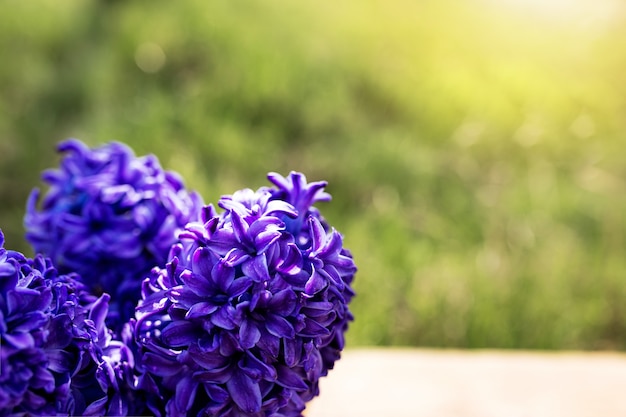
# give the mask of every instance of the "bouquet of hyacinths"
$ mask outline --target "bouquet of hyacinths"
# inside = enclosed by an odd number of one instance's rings
[[[0,238],[0,416],[53,415],[264,416],[301,416],[308,400],[319,394],[318,381],[332,369],[344,346],[344,333],[352,317],[348,305],[354,294],[351,285],[356,269],[350,252],[343,247],[342,235],[328,224],[313,204],[331,199],[323,181],[308,183],[303,174],[292,172],[286,177],[271,172],[268,177],[273,186],[241,190],[220,199],[216,207],[204,204],[198,194],[187,191],[178,175],[163,170],[154,156],[136,157],[127,146],[115,142],[93,149],[76,140],[64,141],[59,148],[65,155],[59,168],[43,174],[50,188],[42,200],[37,189],[30,196],[25,217],[26,237],[38,254],[33,260],[3,247],[4,238]]]

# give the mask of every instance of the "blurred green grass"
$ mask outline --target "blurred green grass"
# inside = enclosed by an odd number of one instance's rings
[[[328,179],[333,201],[319,207],[329,221],[342,232],[360,269],[354,285],[358,295],[352,306],[356,319],[348,334],[348,345],[393,345],[551,349],[626,349],[625,143],[626,123],[626,13],[618,2],[555,1],[550,8],[538,2],[471,0],[460,4],[451,0],[393,1],[291,2],[285,0],[210,2],[35,0],[3,0],[0,24],[0,223],[10,248],[28,251],[21,224],[26,197],[33,186],[40,186],[39,171],[56,165],[55,142],[75,136],[93,145],[114,139],[126,142],[140,154],[155,153],[166,168],[178,171],[209,203],[240,188],[266,185],[266,172],[300,170],[311,180]]]

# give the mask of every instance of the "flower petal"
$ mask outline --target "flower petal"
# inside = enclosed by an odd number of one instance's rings
[[[235,371],[230,380],[225,384],[231,397],[237,406],[243,411],[247,413],[255,413],[260,411],[262,398],[259,385],[256,383],[242,371]]]
[[[250,349],[260,340],[261,334],[257,326],[250,320],[244,320],[239,330],[240,342],[243,349]]]
[[[267,230],[257,234],[254,238],[254,245],[258,254],[264,253],[272,244],[279,240],[281,236],[281,231]]]
[[[327,234],[326,242],[320,247],[316,255],[322,257],[333,257],[338,255],[342,248],[343,243],[341,235],[336,230],[332,229],[329,238]]]
[[[269,314],[266,318],[266,327],[269,333],[275,336],[282,338],[293,338],[295,335],[295,331],[292,325],[284,317],[274,314]]]
[[[300,375],[295,371],[293,369],[281,364],[276,365],[277,378],[276,383],[281,386],[293,389],[297,391],[303,391],[309,388],[304,381],[304,377]]]
[[[198,340],[198,331],[197,327],[194,323],[187,321],[176,321],[167,325],[163,330],[161,334],[161,338],[164,343],[172,347],[179,347],[188,346]]]
[[[190,356],[196,363],[206,369],[211,370],[215,370],[220,369],[226,366],[229,362],[228,358],[224,357],[218,352],[204,352],[197,348],[192,345],[189,350]]]
[[[247,233],[249,226],[247,222],[242,219],[239,213],[235,210],[231,210],[230,214],[230,218],[234,234],[238,242],[239,242],[246,248],[253,248],[253,243]]]
[[[34,347],[35,343],[33,336],[29,333],[18,333],[12,334],[8,333],[3,335],[3,343],[5,342],[16,349],[21,350],[26,349],[30,347]]]
[[[300,361],[302,350],[302,341],[299,339],[285,339],[283,345],[284,356],[285,360],[285,364],[290,367],[294,367]]]
[[[280,315],[287,316],[291,315],[295,309],[297,304],[297,296],[292,289],[287,288],[283,290],[276,292],[272,297],[269,302],[269,308],[275,313]]]
[[[82,413],[83,415],[88,416],[103,416],[107,414],[106,409],[106,405],[109,399],[106,395],[99,399],[92,402]]]
[[[237,266],[241,264],[250,258],[250,254],[243,250],[236,247],[231,249],[225,254],[223,258],[223,262],[228,266],[233,267]]]
[[[276,267],[278,271],[284,274],[292,275],[297,273],[301,270],[302,266],[302,255],[300,251],[295,243],[290,243],[281,246],[281,257],[280,261]]]
[[[311,295],[315,294],[319,292],[326,287],[327,281],[322,274],[321,274],[314,268],[311,275],[307,281],[305,285],[305,293]]]
[[[330,331],[315,321],[305,317],[304,322],[305,326],[302,330],[298,331],[298,335],[306,337],[315,337],[322,336],[330,334]]]
[[[257,357],[249,351],[247,351],[246,354],[239,363],[239,367],[249,376],[255,380],[263,379],[267,381],[274,381],[277,377],[276,371],[273,366],[269,365]]]
[[[223,403],[229,399],[228,391],[220,386],[216,384],[210,383],[204,383],[203,385],[206,393],[212,400],[218,403]]]
[[[267,261],[265,254],[261,254],[254,257],[247,262],[242,265],[242,270],[244,274],[252,279],[253,281],[258,282],[268,281],[270,278]]]
[[[180,411],[185,412],[189,411],[194,401],[198,385],[197,383],[192,380],[191,376],[186,376],[181,380],[177,382],[176,386],[176,390],[174,398],[176,407]]]
[[[148,352],[143,355],[142,360],[148,371],[158,376],[171,376],[181,372],[182,368],[181,364],[174,360],[167,358],[155,353]]]
[[[235,272],[234,268],[228,265],[224,262],[217,262],[214,266],[211,272],[211,276],[213,281],[221,291],[225,293],[234,281],[235,276]]]
[[[73,370],[72,367],[75,359],[71,353],[67,351],[60,349],[53,349],[47,351],[47,355],[49,362],[48,368],[53,371],[59,373],[68,372]]]
[[[287,202],[279,200],[273,200],[268,202],[266,210],[266,214],[281,213],[286,215],[291,218],[295,218],[298,216],[298,212],[296,208],[291,204]]]
[[[189,270],[185,270],[179,274],[180,279],[187,288],[200,297],[204,297],[212,295],[215,291],[211,284],[209,280],[210,275],[203,275],[197,274]]]
[[[191,268],[194,273],[206,278],[211,277],[211,272],[213,268],[213,259],[211,251],[205,247],[200,247],[195,250],[192,256],[192,261]]]
[[[245,277],[235,279],[227,290],[227,292],[231,298],[236,297],[240,295],[246,291],[253,283],[250,278],[243,276]]]
[[[216,312],[212,314],[210,319],[213,324],[217,326],[227,330],[231,330],[235,329],[237,325],[234,319],[235,309],[229,305],[220,307]]]
[[[326,233],[322,225],[318,219],[314,216],[310,215],[307,220],[309,227],[309,233],[311,237],[312,245],[311,250],[314,254],[321,248],[325,241],[326,237]]]
[[[46,347],[49,349],[61,349],[67,347],[72,342],[73,336],[71,332],[71,327],[72,325],[70,317],[66,314],[59,314],[51,319],[48,328],[49,334]]]
[[[213,303],[209,302],[201,302],[193,305],[186,313],[185,318],[190,319],[203,317],[207,317],[218,309],[218,306]]]

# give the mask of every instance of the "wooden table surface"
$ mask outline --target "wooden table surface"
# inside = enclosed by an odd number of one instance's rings
[[[337,365],[321,383],[321,394],[310,403],[305,413],[306,417],[542,417],[626,417],[626,354],[617,353],[483,351],[460,351],[377,348],[373,349],[346,349]]]

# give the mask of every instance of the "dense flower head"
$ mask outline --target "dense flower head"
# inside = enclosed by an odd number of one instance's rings
[[[134,314],[134,308],[140,296],[141,282],[154,266],[164,266],[171,246],[176,240],[176,233],[191,221],[197,220],[202,206],[201,198],[195,193],[187,191],[178,175],[162,169],[154,155],[136,157],[131,149],[122,143],[113,142],[92,149],[76,139],[61,142],[58,148],[64,155],[59,168],[44,172],[43,177],[50,188],[39,204],[40,192],[36,188],[30,195],[24,222],[27,230],[26,237],[36,251],[50,257],[62,273],[76,272],[95,294],[106,292],[112,295],[109,322],[118,327]]]
[[[0,416],[37,415],[90,415],[91,402],[108,398],[111,390],[85,390],[85,381],[96,381],[95,374],[107,356],[101,347],[109,343],[112,334],[96,316],[107,309],[108,295],[104,294],[98,298],[89,294],[84,284],[75,279],[76,275],[59,275],[49,259],[39,255],[34,258],[28,258],[18,252],[4,249],[4,236],[0,233]]]
[[[219,215],[213,206],[205,206],[200,222],[190,223],[180,235],[181,243],[173,245],[166,268],[154,268],[150,278],[144,281],[141,301],[137,311],[136,331],[145,370],[156,378],[166,401],[165,413],[172,416],[300,416],[307,401],[319,393],[318,382],[332,367],[344,345],[343,333],[352,317],[347,306],[354,294],[350,286],[356,270],[351,254],[344,248],[341,234],[327,224],[313,204],[331,198],[324,190],[325,182],[307,183],[303,174],[292,172],[287,178],[271,172],[268,177],[276,187],[264,187],[256,191],[245,189],[221,198],[218,204],[224,211]]]

